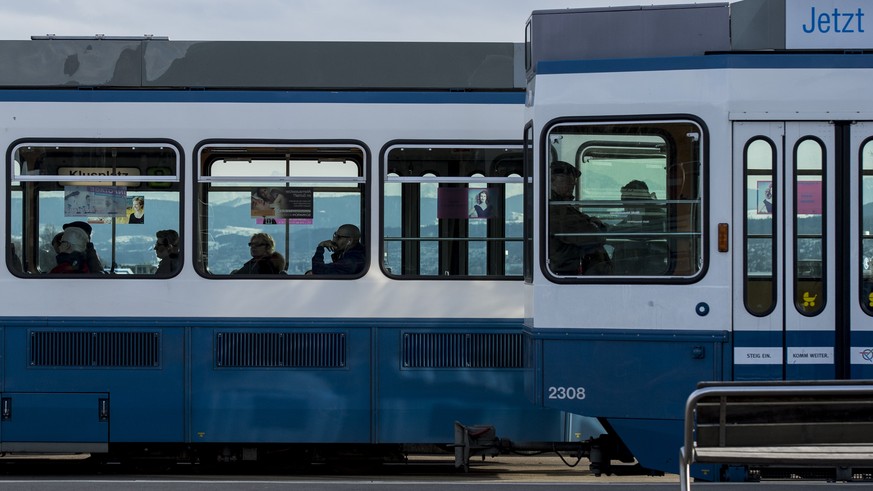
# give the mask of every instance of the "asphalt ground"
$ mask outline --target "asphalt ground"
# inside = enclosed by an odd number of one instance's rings
[[[614,474],[596,476],[590,469],[587,459],[579,460],[550,453],[535,455],[507,455],[473,459],[467,471],[455,468],[453,456],[444,455],[412,455],[403,463],[375,463],[355,461],[301,466],[267,466],[244,462],[208,465],[151,462],[126,464],[122,463],[94,463],[84,455],[55,456],[50,458],[33,456],[11,455],[0,457],[0,482],[24,476],[62,477],[114,476],[191,477],[204,477],[217,479],[254,476],[299,479],[378,479],[387,481],[432,480],[462,482],[534,482],[577,483],[581,482],[670,483],[678,483],[678,475],[651,476],[641,473],[637,466],[614,462]]]

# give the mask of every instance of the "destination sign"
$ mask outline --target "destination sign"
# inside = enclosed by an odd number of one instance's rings
[[[869,15],[873,10],[873,0],[786,0],[786,49],[858,49],[873,48],[873,19]]]

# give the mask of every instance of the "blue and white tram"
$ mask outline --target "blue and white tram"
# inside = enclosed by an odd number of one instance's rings
[[[4,301],[0,318],[0,452],[81,452],[254,460],[296,445],[316,445],[316,454],[351,446],[452,445],[455,422],[495,424],[502,436],[520,442],[556,442],[582,438],[564,412],[530,405],[524,392],[522,250],[522,149],[523,79],[513,44],[199,43],[156,39],[46,39],[0,43],[0,113],[5,164],[3,185],[6,267],[0,273]],[[308,275],[316,247],[345,223],[359,227],[368,260],[360,274]],[[77,274],[58,273],[52,239],[73,221],[85,223],[104,270]],[[285,266],[266,275],[231,274],[253,256],[246,244],[267,233]],[[167,245],[167,229],[180,236],[178,267],[159,271],[156,249]],[[485,192],[495,212],[485,219],[468,213]]]
[[[774,13],[755,0],[724,4],[534,12],[528,26],[529,91],[527,139],[532,149],[532,255],[526,287],[526,335],[531,348],[530,394],[540,405],[598,418],[622,440],[645,468],[675,470],[684,402],[699,380],[735,380],[868,379],[873,377],[873,287],[870,262],[873,219],[873,99],[868,88],[873,71],[870,40],[845,31],[817,32],[818,38],[800,35],[810,12],[840,12],[839,2],[793,1],[783,3],[784,40],[763,35],[781,31],[753,13]],[[556,246],[574,241],[579,247],[602,248],[609,254],[608,270],[562,270]],[[606,231],[564,226],[559,220],[567,205],[603,223]],[[556,197],[554,186],[564,177],[553,162],[568,162],[576,175],[573,197]],[[850,11],[859,23],[872,7],[868,1]]]

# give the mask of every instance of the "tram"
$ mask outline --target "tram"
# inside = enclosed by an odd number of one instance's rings
[[[533,11],[523,44],[178,42],[159,38],[46,38],[0,42],[0,145],[5,151],[3,231],[6,265],[0,272],[4,300],[0,318],[0,453],[89,453],[107,458],[174,458],[201,462],[406,453],[427,447],[451,451],[474,435],[489,435],[469,450],[577,448],[603,470],[614,457],[656,472],[676,472],[685,399],[700,381],[873,379],[873,210],[873,100],[867,94],[873,66],[866,26],[868,1],[850,9],[824,0],[743,0],[732,3]],[[350,272],[319,274],[315,259],[350,239],[363,245],[365,259]],[[88,272],[64,273],[55,244],[88,257]],[[265,244],[271,253],[270,270],[243,269]],[[713,479],[719,471],[700,467],[697,474]],[[164,263],[168,244],[175,249],[173,261]]]
[[[771,1],[746,0],[733,3],[534,11],[527,25],[528,94],[525,137],[531,156],[527,214],[532,248],[526,274],[525,337],[530,346],[528,392],[538,405],[599,418],[645,467],[670,471],[676,467],[685,398],[702,381],[870,379],[872,375],[871,203],[873,199],[873,99],[868,88],[873,69],[870,37],[865,25],[871,2]],[[576,247],[576,267],[567,269],[562,248]]]
[[[508,43],[324,43],[180,42],[157,38],[48,38],[0,42],[0,116],[3,120],[5,265],[0,275],[4,298],[0,321],[0,453],[88,453],[106,459],[171,458],[198,462],[267,460],[278,455],[325,459],[343,455],[401,455],[413,447],[452,450],[456,422],[499,426],[504,441],[556,443],[589,440],[575,415],[530,404],[524,391],[523,324],[523,157],[520,124],[525,105],[521,46]],[[347,224],[356,228],[367,259],[359,269],[341,274],[311,274],[319,242],[335,240]],[[281,258],[275,270],[237,274],[269,236],[270,250]],[[69,251],[96,256],[99,266],[72,272],[55,269]],[[72,229],[87,230],[89,245],[77,249]],[[486,201],[493,210],[487,217],[469,215]],[[176,252],[170,267],[158,260],[169,246]]]

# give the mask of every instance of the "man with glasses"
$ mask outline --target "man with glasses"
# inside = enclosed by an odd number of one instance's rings
[[[360,243],[361,233],[357,226],[350,224],[344,224],[339,227],[333,235],[332,239],[320,242],[312,259],[312,274],[356,274],[363,271],[366,260],[365,247]],[[331,250],[331,263],[325,263],[324,256],[325,249]]]
[[[605,240],[602,234],[606,231],[606,226],[598,219],[580,211],[574,197],[578,180],[581,174],[577,168],[564,161],[553,161],[550,166],[551,184],[550,205],[548,211],[549,239],[549,268],[555,275],[586,275],[609,274],[612,269],[611,261],[603,245]]]

